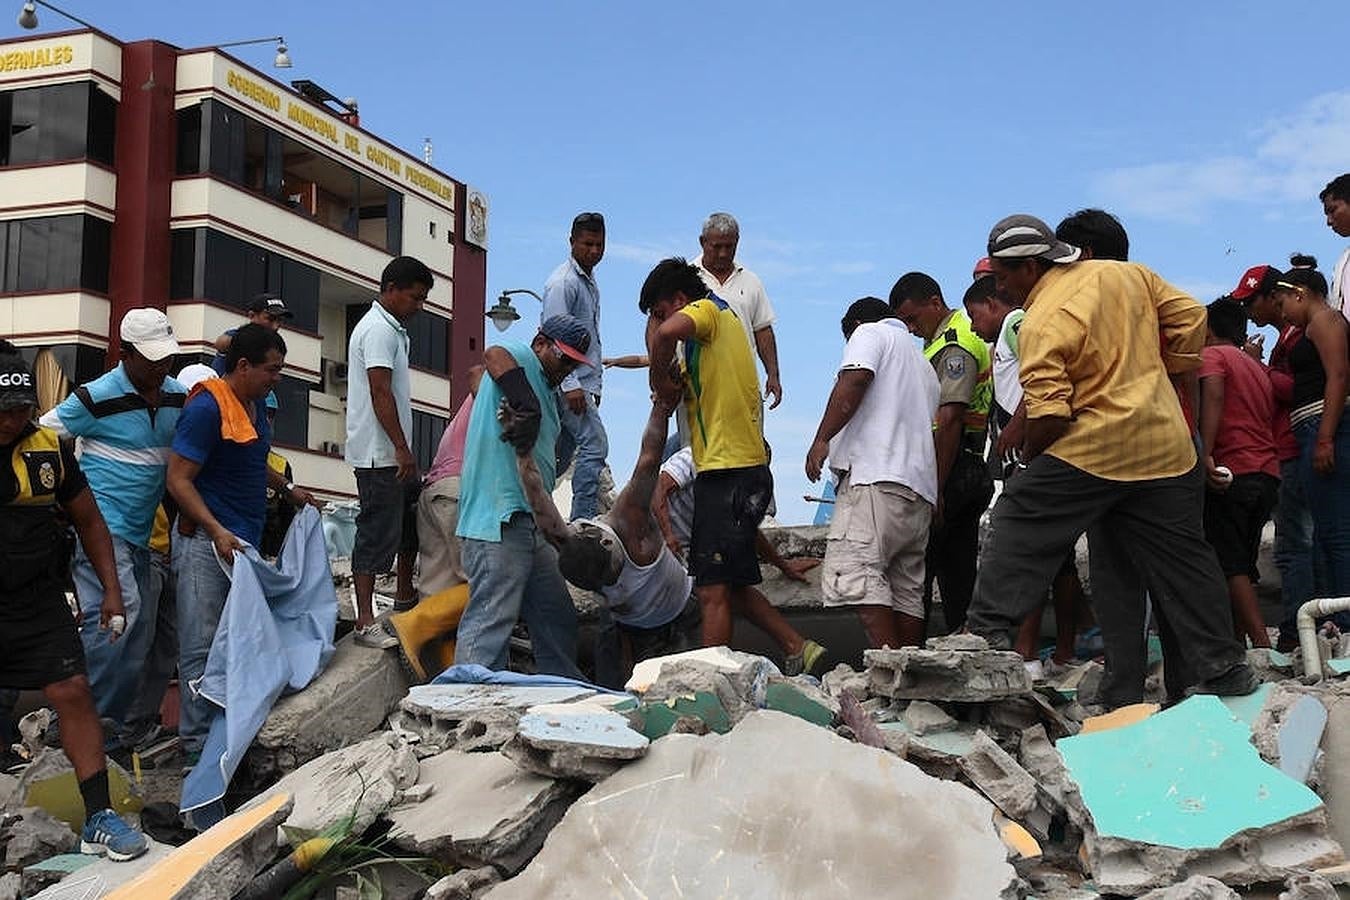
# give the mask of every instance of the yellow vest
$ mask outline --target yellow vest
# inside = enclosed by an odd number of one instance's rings
[[[59,440],[55,431],[37,426],[34,431],[19,441],[12,450],[11,464],[18,483],[18,493],[7,505],[26,507],[54,507],[56,503],[56,491],[64,477]]]
[[[967,433],[978,433],[985,430],[992,401],[992,360],[988,344],[973,331],[969,318],[962,310],[956,310],[947,321],[947,327],[925,345],[924,353],[930,364],[939,352],[954,344],[967,351],[977,362],[977,382],[965,415],[964,424]]]
[[[0,592],[18,591],[44,579],[58,579],[64,560],[62,530],[56,518],[57,492],[65,475],[59,439],[53,430],[36,426],[12,448],[10,461],[18,489],[16,496],[0,508]]]

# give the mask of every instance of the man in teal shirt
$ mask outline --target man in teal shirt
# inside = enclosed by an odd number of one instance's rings
[[[469,585],[470,602],[457,628],[456,664],[479,664],[494,670],[507,669],[509,639],[514,624],[522,615],[529,627],[538,672],[581,678],[575,662],[577,633],[576,614],[558,567],[557,554],[536,526],[518,476],[515,455],[532,454],[548,491],[552,491],[556,477],[555,448],[560,426],[553,388],[580,365],[588,365],[589,333],[580,321],[563,313],[545,320],[529,345],[511,341],[487,348],[483,356],[486,374],[475,401],[465,445],[457,535],[463,540],[462,561]],[[509,407],[513,427],[505,434],[497,418],[501,406]]]

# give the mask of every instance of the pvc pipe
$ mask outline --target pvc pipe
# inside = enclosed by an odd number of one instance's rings
[[[1305,603],[1300,607],[1296,618],[1305,676],[1319,681],[1323,676],[1322,665],[1317,639],[1315,618],[1319,617],[1350,609],[1350,597],[1314,599]]]

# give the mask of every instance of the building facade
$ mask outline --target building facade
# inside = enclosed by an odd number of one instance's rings
[[[424,468],[466,386],[465,371],[482,357],[486,266],[485,204],[479,193],[218,49],[183,50],[155,40],[123,44],[97,31],[84,30],[0,43],[0,331],[37,363],[39,378],[54,393],[97,376],[117,359],[119,320],[128,309],[150,305],[167,310],[185,354],[182,364],[210,357],[215,337],[241,323],[243,306],[260,291],[278,293],[295,315],[282,331],[289,349],[274,436],[279,449],[290,459],[298,481],[333,498],[355,495],[352,474],[344,463],[347,336],[378,292],[380,271],[396,255],[414,255],[430,267],[437,278],[423,312],[410,323],[414,450]]]

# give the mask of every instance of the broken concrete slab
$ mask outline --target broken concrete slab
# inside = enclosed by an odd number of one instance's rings
[[[0,900],[18,900],[22,896],[21,892],[23,888],[22,877],[17,873],[12,872],[0,875]]]
[[[1272,684],[1262,684],[1251,694],[1234,697],[1225,697],[1219,698],[1235,717],[1250,727],[1254,727],[1274,688]]]
[[[323,831],[340,822],[350,822],[350,831],[359,834],[395,803],[398,797],[418,781],[419,763],[411,747],[392,732],[383,732],[357,744],[328,753],[305,764],[244,805],[241,810],[249,810],[271,802],[275,796],[294,796],[295,802],[284,822],[288,827],[312,832]]]
[[[1300,873],[1291,876],[1286,880],[1285,891],[1281,892],[1277,900],[1338,900],[1338,892],[1328,879],[1317,873]]]
[[[514,736],[520,716],[529,707],[545,704],[560,703],[594,697],[595,692],[586,688],[567,686],[502,685],[490,684],[432,684],[412,686],[400,703],[400,728],[416,733],[432,752],[453,748],[465,751],[498,749]]]
[[[1240,900],[1239,895],[1222,882],[1210,877],[1198,875],[1193,876],[1178,884],[1152,890],[1142,896],[1140,900]]]
[[[378,728],[407,692],[408,682],[395,653],[358,646],[349,634],[337,642],[334,656],[322,673],[301,691],[281,697],[274,705],[244,759],[250,775],[262,784],[290,772],[325,753],[361,740]]]
[[[96,862],[100,857],[78,853],[62,853],[25,866],[22,871],[22,896],[31,896],[52,885],[56,884],[71,874]]]
[[[176,848],[150,839],[148,852],[137,859],[126,862],[113,862],[104,857],[95,858],[89,865],[81,867],[68,874],[57,883],[45,888],[32,896],[32,900],[100,900],[168,857]]]
[[[845,663],[839,663],[834,669],[824,675],[821,680],[824,690],[831,696],[838,699],[845,693],[851,694],[855,699],[861,702],[867,699],[869,695],[869,681],[866,672],[860,672]]]
[[[1020,738],[1018,756],[1021,765],[1036,781],[1040,789],[1046,793],[1054,805],[1064,810],[1071,825],[1080,830],[1088,824],[1088,815],[1082,801],[1077,783],[1073,781],[1065,767],[1060,753],[1050,741],[1042,725],[1035,725],[1023,731]]]
[[[911,735],[920,736],[951,730],[958,726],[957,720],[940,707],[928,701],[915,700],[907,706],[901,718]]]
[[[827,694],[810,675],[801,675],[793,677],[771,676],[765,689],[763,707],[796,716],[821,727],[829,727],[838,718],[840,711],[840,702]]]
[[[533,707],[520,717],[517,734],[502,749],[502,753],[526,770],[542,776],[597,781],[607,778],[628,762],[645,754],[650,743],[647,737],[631,728],[627,719],[620,714],[584,703],[574,704],[549,704]]]
[[[771,674],[781,674],[773,663],[764,657],[732,650],[724,646],[704,648],[642,660],[635,665],[632,674],[624,686],[626,690],[643,695],[662,679],[664,670],[670,667],[688,663],[694,663],[719,670],[730,676],[739,676],[744,683],[740,685],[748,695],[753,692],[752,683],[757,679],[766,679]]]
[[[427,889],[423,900],[475,900],[485,895],[487,891],[501,881],[501,875],[494,867],[487,866],[473,869],[462,869],[437,881]]]
[[[420,781],[437,785],[434,793],[420,804],[397,808],[386,815],[392,826],[390,833],[393,844],[409,852],[432,857],[466,867],[495,866],[508,876],[517,873],[538,851],[550,829],[561,819],[568,806],[585,788],[577,783],[558,781],[523,771],[499,753],[469,753],[451,750],[421,761]]]
[[[1315,697],[1305,695],[1295,702],[1283,717],[1277,737],[1280,770],[1293,779],[1305,784],[1310,781],[1319,757],[1321,739],[1328,720],[1327,708]]]
[[[57,819],[41,807],[24,807],[13,813],[0,817],[0,841],[4,847],[4,861],[5,867],[16,871],[54,855],[66,853],[75,849],[79,842],[79,838],[66,823]]]
[[[1020,655],[1014,652],[971,649],[922,649],[909,647],[900,649],[868,650],[864,652],[864,661],[867,665],[871,692],[892,698],[971,702],[986,702],[1030,694],[1032,682]],[[949,642],[938,645],[947,648]]]
[[[960,759],[973,750],[975,733],[980,729],[967,723],[958,723],[957,727],[949,731],[932,733],[920,736],[911,734],[905,722],[878,723],[878,728],[887,741],[888,749],[893,739],[897,739],[904,750],[901,755],[933,777],[948,779],[956,778],[960,771]]]
[[[991,821],[992,806],[965,786],[933,779],[889,753],[850,742],[796,718],[771,711],[755,711],[727,735],[671,736],[653,743],[648,755],[600,784],[573,805],[536,858],[519,876],[492,889],[488,898],[589,898],[601,896],[889,897],[931,900],[997,897],[1016,878]],[[905,809],[905,816],[819,815],[820,809]],[[914,859],[939,859],[943,865],[915,866]]]
[[[1313,792],[1262,761],[1249,741],[1249,732],[1215,696],[1198,696],[1129,726],[1063,739],[1057,745],[1094,821],[1084,838],[1090,867],[1101,890],[1132,895],[1174,883],[1199,871],[1234,885],[1282,878],[1294,870],[1335,863],[1343,857],[1339,845],[1326,834],[1326,810]]]
[[[961,757],[960,768],[973,785],[1009,818],[1027,828],[1034,836],[1043,841],[1049,839],[1049,828],[1052,816],[1042,801],[1036,781],[1017,761],[982,730],[975,734],[971,751]]]
[[[1324,732],[1322,747],[1324,756],[1319,773],[1320,790],[1326,805],[1332,835],[1344,846],[1350,846],[1350,693],[1338,686],[1333,690],[1325,692],[1322,696],[1328,709],[1328,724]]]

